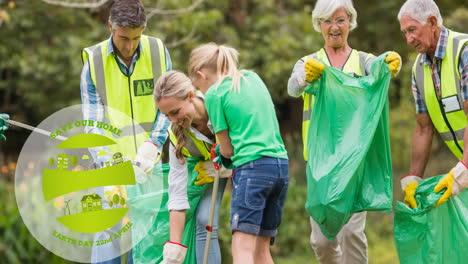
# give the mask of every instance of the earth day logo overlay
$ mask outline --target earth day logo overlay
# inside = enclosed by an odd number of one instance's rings
[[[33,131],[21,150],[15,175],[15,190],[18,207],[23,220],[31,233],[42,245],[55,254],[65,259],[83,263],[100,262],[112,259],[121,255],[128,251],[145,237],[153,225],[158,213],[138,209],[138,204],[149,196],[141,191],[151,186],[163,186],[163,179],[154,173],[146,175],[131,163],[135,153],[133,141],[139,146],[148,136],[140,126],[128,126],[137,123],[126,115],[107,106],[104,110],[107,118],[101,122],[82,119],[82,104],[60,110],[47,118],[36,128],[51,132],[50,137]],[[160,208],[161,200],[156,197],[151,199],[151,205],[155,208]]]

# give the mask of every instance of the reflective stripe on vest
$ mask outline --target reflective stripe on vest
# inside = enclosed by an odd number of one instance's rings
[[[123,113],[131,118],[116,118],[106,112],[106,118],[105,122],[122,130],[120,137],[105,130],[105,135],[117,141],[118,147],[109,146],[111,152],[121,152],[125,157],[133,159],[135,157],[138,146],[147,139],[151,132],[156,115],[156,107],[153,97],[153,91],[155,82],[166,70],[166,63],[164,46],[161,40],[143,35],[140,40],[142,47],[139,58],[136,62],[132,73],[129,77],[122,73],[118,65],[116,56],[108,53],[109,40],[104,41],[96,45],[83,49],[82,56],[83,61],[89,63],[91,77],[95,85],[100,98],[104,105]],[[142,131],[137,131],[135,123],[143,127]]]
[[[424,65],[419,54],[413,66],[413,73],[415,77],[418,89],[424,95],[422,99],[425,101],[431,119],[434,126],[444,141],[452,152],[457,158],[461,159],[463,154],[463,144],[464,130],[467,124],[466,117],[463,108],[463,101],[461,89],[461,80],[460,73],[458,69],[460,54],[466,43],[468,43],[468,35],[455,32],[449,31],[447,46],[444,58],[442,59],[440,76],[441,80],[441,99],[438,98],[432,78],[430,66]]]
[[[363,69],[367,75],[367,70],[365,66],[368,59],[372,58],[373,55],[365,52],[359,51],[353,49],[346,62],[343,67],[342,71],[346,73],[354,73],[359,76],[362,76]],[[308,141],[308,132],[310,124],[310,120],[314,103],[314,95],[306,93],[303,93],[304,106],[303,107],[302,137],[303,141],[303,152],[304,160],[308,161],[308,151],[307,147]],[[322,47],[318,52],[311,55],[313,57],[320,60],[327,65],[330,66],[331,64],[326,53]],[[305,61],[307,60],[308,56],[301,58]]]
[[[205,160],[210,160],[211,156],[210,152],[212,145],[199,139],[197,139],[193,133],[187,129],[183,129],[186,136],[187,136],[185,145],[182,149],[182,155],[186,157],[195,157],[202,158]],[[169,137],[172,144],[176,146],[178,142],[177,138],[172,129],[172,125],[168,128],[169,133]]]

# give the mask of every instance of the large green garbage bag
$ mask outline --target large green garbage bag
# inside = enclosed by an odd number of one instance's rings
[[[415,198],[418,204],[418,208],[412,209],[401,202],[397,201],[395,208],[394,225],[394,237],[400,261],[403,264],[457,264],[468,263],[468,190],[462,192],[457,196],[452,196],[448,201],[437,207],[434,207],[443,192],[433,193],[433,189],[443,175],[426,179],[420,182],[416,191]]]
[[[391,75],[387,65],[384,61],[385,54],[377,57],[371,68],[369,75],[358,78],[342,72],[331,67],[326,67],[319,81],[313,82],[305,91],[315,95],[315,103],[312,111],[308,137],[307,192],[306,210],[318,224],[322,232],[328,239],[332,240],[349,220],[353,213],[364,211],[377,211],[390,212],[392,205],[392,176],[391,157],[389,140],[388,103],[387,95]]]
[[[162,260],[163,245],[169,240],[169,211],[167,210],[168,192],[168,182],[169,164],[163,164],[164,166],[155,168],[149,180],[145,184],[138,184],[133,188],[127,191],[129,198],[127,202],[131,208],[131,214],[134,224],[132,234],[134,241],[138,241],[143,235],[144,237],[138,244],[133,246],[133,260],[135,264],[147,264],[160,263]],[[197,186],[193,184],[196,180],[198,173],[192,170],[201,159],[193,158],[187,158],[188,170],[189,174],[187,187],[187,191],[190,209],[186,211],[186,222],[184,230],[182,244],[189,246],[184,263],[187,264],[196,264],[195,225],[195,218],[194,214],[201,198],[204,194],[207,185]],[[154,222],[148,233],[144,227],[145,222],[152,220],[154,218]],[[163,181],[157,180],[150,180],[152,177],[163,177]],[[159,205],[157,208],[155,204]]]

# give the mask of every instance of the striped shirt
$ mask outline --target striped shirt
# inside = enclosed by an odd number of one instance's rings
[[[434,57],[434,62],[432,62],[427,54],[421,54],[420,59],[420,63],[429,66],[431,70],[432,78],[435,88],[440,99],[440,87],[441,83],[440,79],[441,63],[445,56],[448,39],[448,30],[444,27],[442,27],[440,35],[436,49]],[[458,69],[461,77],[461,85],[462,97],[464,101],[468,101],[468,46],[465,46],[460,56],[459,65]],[[424,95],[422,94],[417,86],[415,75],[413,73],[412,78],[412,87],[413,95],[415,99],[416,107],[416,113],[419,114],[424,113],[428,113],[427,107],[424,99]]]
[[[81,74],[81,83],[80,81],[81,96],[83,107],[83,119],[87,120],[104,121],[104,111],[105,107],[96,89],[95,85],[92,80],[88,62],[84,64]],[[158,109],[149,139],[151,141],[157,146],[160,152],[162,151],[162,147],[168,136],[168,129],[170,122],[167,117],[163,114]],[[111,54],[117,58],[118,65],[122,72],[127,76],[131,75],[140,56],[140,52],[143,48],[140,41],[129,68],[115,52],[112,42],[112,34],[109,39],[108,52],[108,56]],[[101,128],[91,127],[85,127],[85,133],[105,134]],[[172,70],[172,65],[170,56],[168,51],[165,47],[166,69],[168,71]],[[100,151],[102,148],[97,148],[91,153],[96,160],[96,153]]]

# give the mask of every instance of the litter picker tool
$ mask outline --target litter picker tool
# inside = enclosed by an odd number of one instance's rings
[[[52,133],[42,129],[25,124],[20,122],[9,119],[6,119],[2,118],[7,124],[19,127],[24,128],[37,133],[42,134],[46,136],[50,136]],[[55,137],[55,138],[63,141],[67,139],[68,138],[58,135],[60,136]]]
[[[214,215],[216,207],[216,203],[218,191],[220,174],[220,167],[216,161],[217,158],[215,152],[215,148],[217,144],[216,142],[212,147],[211,152],[211,156],[213,163],[214,167],[217,172],[214,178],[210,209],[208,224],[206,226],[207,233],[204,253],[204,257],[203,264],[208,264],[208,258],[211,241],[212,233],[213,229]]]

